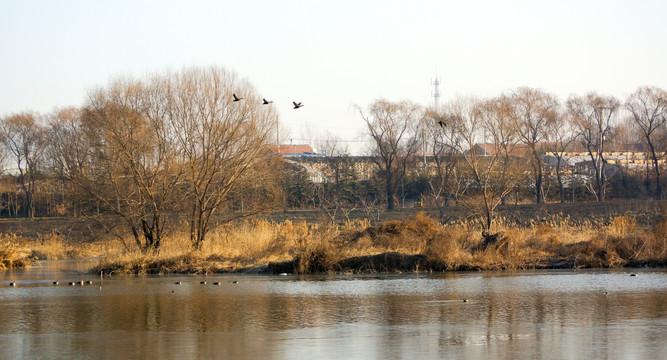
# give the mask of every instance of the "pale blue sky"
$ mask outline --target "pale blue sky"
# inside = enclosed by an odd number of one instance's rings
[[[427,105],[432,103],[430,81],[437,73],[441,80],[441,104],[459,95],[494,96],[519,86],[532,86],[552,92],[563,100],[570,94],[593,90],[623,98],[643,84],[667,88],[667,1],[241,1],[0,1],[0,115],[26,110],[49,112],[55,107],[84,104],[87,89],[106,84],[111,75],[140,74],[188,65],[221,65],[249,80],[264,97],[274,100],[283,122],[291,129],[291,138],[311,138],[328,131],[350,141],[363,132],[363,123],[353,104],[365,107],[376,98],[405,99]],[[291,100],[302,101],[306,107],[292,111]]]

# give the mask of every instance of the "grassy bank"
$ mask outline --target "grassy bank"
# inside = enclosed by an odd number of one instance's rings
[[[200,250],[190,250],[187,234],[173,233],[166,239],[160,253],[146,254],[127,247],[117,240],[99,238],[89,242],[73,240],[56,232],[41,235],[36,239],[5,234],[0,243],[0,268],[25,266],[35,259],[59,259],[101,257],[92,273],[119,274],[248,272],[291,273],[346,273],[558,268],[594,268],[636,266],[665,266],[667,262],[667,212],[641,210],[620,215],[616,212],[602,213],[589,217],[544,211],[531,217],[512,214],[497,220],[492,233],[482,233],[474,222],[461,217],[442,225],[424,212],[410,212],[408,216],[373,225],[366,218],[332,224],[310,218],[299,220],[254,219],[228,225],[213,232]]]
[[[649,225],[640,225],[630,216],[618,216],[608,223],[583,222],[560,215],[522,227],[497,224],[493,234],[483,234],[466,221],[444,226],[421,212],[412,219],[388,221],[374,227],[364,221],[349,222],[342,225],[325,225],[286,221],[277,223],[261,220],[245,222],[215,233],[203,250],[183,252],[184,244],[178,245],[182,238],[174,237],[160,254],[148,255],[130,252],[104,258],[93,271],[115,274],[176,273],[208,273],[238,271],[278,273],[352,273],[385,272],[565,268],[598,268],[636,266],[665,266],[667,262],[667,220],[665,216]]]
[[[492,234],[482,234],[464,223],[444,227],[426,216],[418,213],[413,220],[391,221],[360,231],[342,234],[329,242],[316,244],[287,262],[270,266],[270,271],[287,272],[291,267],[295,273],[328,272],[429,271],[521,269],[548,268],[598,268],[651,265],[660,266],[667,264],[667,222],[664,218],[652,226],[640,227],[634,219],[626,216],[616,217],[610,224],[590,223],[577,223],[566,217],[555,216],[550,220],[523,227],[506,227],[501,224],[496,224],[497,231]]]

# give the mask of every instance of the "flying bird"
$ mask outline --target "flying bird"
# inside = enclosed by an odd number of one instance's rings
[[[233,94],[234,102],[237,102],[243,99],[244,98],[239,98],[234,92]]]
[[[303,106],[301,102],[297,103],[293,101],[294,107],[293,109],[297,109]]]
[[[438,120],[438,124],[439,124],[441,128],[445,128],[443,127],[446,126],[446,123],[442,120]]]
[[[263,101],[263,105],[265,105],[273,103],[273,101],[269,101],[264,98],[262,99]]]

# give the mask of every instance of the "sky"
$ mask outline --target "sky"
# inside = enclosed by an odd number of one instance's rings
[[[595,91],[622,99],[644,84],[667,89],[667,1],[632,0],[580,1],[388,1],[196,1],[24,1],[0,0],[0,116],[23,111],[50,112],[59,107],[85,105],[87,92],[118,75],[140,75],[190,66],[221,66],[248,80],[262,96],[274,101],[284,127],[289,129],[286,141],[314,144],[329,133],[358,154],[368,142],[358,107],[365,110],[375,99],[407,100],[427,106],[434,105],[432,79],[439,77],[441,105],[460,96],[492,97],[521,86],[535,87],[554,94],[564,101],[570,95]],[[304,108],[293,110],[291,101],[303,102]]]

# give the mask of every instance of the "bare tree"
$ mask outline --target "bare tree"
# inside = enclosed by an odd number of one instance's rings
[[[275,171],[277,160],[266,146],[276,121],[274,111],[269,107],[262,107],[262,102],[251,87],[223,69],[212,68],[188,68],[176,73],[167,72],[150,75],[143,80],[116,79],[107,87],[91,92],[89,101],[81,115],[80,122],[62,121],[54,122],[53,128],[68,146],[54,148],[63,174],[88,192],[108,211],[123,219],[134,236],[136,244],[144,250],[159,249],[166,227],[174,216],[185,211],[190,228],[191,245],[199,249],[208,232],[218,223],[253,214],[275,203],[280,192]],[[244,101],[233,101],[233,92],[242,97]]]
[[[597,201],[604,201],[606,190],[606,181],[604,152],[607,138],[612,128],[612,121],[615,117],[620,105],[619,101],[613,97],[605,97],[592,92],[583,96],[571,95],[566,103],[573,120],[580,140],[587,150],[590,157],[592,166],[594,170],[595,182],[593,192]]]
[[[258,185],[273,183],[275,173],[271,169],[267,145],[272,140],[277,116],[272,107],[263,107],[261,98],[248,83],[237,79],[235,75],[221,68],[212,67],[208,68],[190,68],[176,74],[165,76],[158,80],[167,100],[163,115],[173,127],[185,173],[185,180],[188,190],[190,237],[194,247],[199,248],[216,222],[224,222],[254,213],[253,208],[244,205],[243,212],[235,211],[231,208],[232,194],[237,193],[248,181]],[[267,196],[267,201],[255,202],[254,210],[260,211],[272,206],[274,198],[267,192],[256,192]],[[232,93],[237,94],[243,101],[233,101]],[[219,215],[219,209],[227,209]]]
[[[422,107],[408,101],[392,102],[380,99],[371,104],[366,114],[359,108],[360,113],[366,124],[370,135],[374,142],[374,147],[370,149],[371,155],[379,170],[384,181],[384,185],[388,210],[394,209],[394,200],[399,186],[406,173],[409,161],[419,148],[418,138],[416,136],[418,126],[423,115]]]
[[[81,169],[85,168],[90,162],[90,144],[82,128],[81,116],[83,112],[78,108],[70,107],[56,110],[49,115],[48,132],[48,145],[46,150],[50,171],[61,183],[64,191],[66,190],[71,201],[71,214],[76,218],[79,214],[80,206],[86,196],[86,192],[72,180],[70,176],[77,173]],[[62,203],[66,202],[63,195]]]
[[[333,175],[329,180],[336,184],[340,184],[344,180],[344,176],[349,167],[351,161],[347,147],[343,146],[339,139],[327,133],[326,137],[318,142],[319,152],[324,155],[325,160],[324,163],[329,170],[328,172]]]
[[[664,155],[666,143],[660,144],[659,139],[664,139],[667,133],[667,92],[662,89],[654,87],[641,87],[634,93],[629,96],[625,103],[625,108],[631,113],[636,126],[640,129],[643,136],[643,140],[646,144],[649,150],[655,175],[655,197],[660,200],[662,196],[662,190],[660,178],[660,170],[659,161]]]
[[[382,207],[382,202],[380,198],[375,190],[371,182],[365,184],[368,186],[363,186],[357,194],[358,198],[358,202],[367,219],[369,219],[373,223],[379,223],[384,212],[386,207]]]
[[[536,203],[543,203],[543,175],[544,163],[543,159],[544,151],[543,147],[544,143],[548,141],[549,132],[548,130],[556,120],[558,112],[559,103],[556,97],[541,90],[523,87],[518,89],[512,93],[511,98],[512,109],[511,115],[518,134],[523,144],[527,145],[530,156],[530,161],[535,189]]]
[[[523,170],[522,160],[518,156],[514,156],[519,139],[517,132],[511,117],[511,101],[505,97],[482,101],[475,99],[459,99],[448,107],[449,113],[448,117],[456,129],[456,133],[460,138],[456,143],[463,158],[463,167],[462,171],[466,171],[471,184],[464,199],[464,204],[471,209],[481,220],[482,229],[486,232],[491,230],[496,215],[496,208],[502,203],[503,199],[515,189],[522,176]],[[480,137],[482,131],[491,137],[491,144],[483,144],[484,148],[480,148],[477,141]]]
[[[56,114],[51,124],[52,132],[61,142],[52,144],[52,153],[63,177],[73,182],[95,199],[104,213],[109,212],[122,220],[131,232],[137,246],[144,251],[159,250],[169,218],[179,206],[183,197],[180,185],[184,174],[182,165],[178,161],[179,149],[173,135],[174,130],[162,115],[163,99],[158,98],[159,90],[142,81],[125,78],[118,78],[111,81],[107,88],[101,88],[90,92],[89,99],[78,120],[72,119],[72,113],[62,111]]]
[[[324,154],[323,162],[328,170],[328,175],[326,181],[316,186],[320,207],[329,217],[333,223],[339,210],[349,222],[349,214],[357,208],[357,179],[353,159],[350,155],[347,148],[342,145],[339,139],[328,134],[327,137],[319,142],[318,147],[320,153]]]
[[[429,111],[422,127],[424,151],[431,153],[423,156],[431,157],[431,161],[424,161],[426,178],[428,182],[430,193],[439,212],[440,221],[445,222],[445,211],[450,199],[458,199],[460,195],[464,193],[467,188],[467,183],[461,173],[459,163],[462,159],[459,151],[460,147],[458,143],[461,139],[456,132],[458,128],[444,115]]]
[[[559,188],[560,203],[565,203],[565,193],[563,177],[563,167],[566,163],[565,154],[570,146],[575,140],[573,125],[562,111],[558,111],[558,113],[554,119],[554,121],[549,123],[548,129],[550,141],[545,150],[550,154],[554,156],[556,161],[556,176]]]
[[[35,184],[36,179],[40,166],[45,147],[45,134],[40,115],[29,112],[25,112],[3,117],[0,121],[0,139],[5,146],[18,170],[18,180],[25,197],[24,200],[24,216],[31,218],[35,216],[35,206],[34,202]]]

